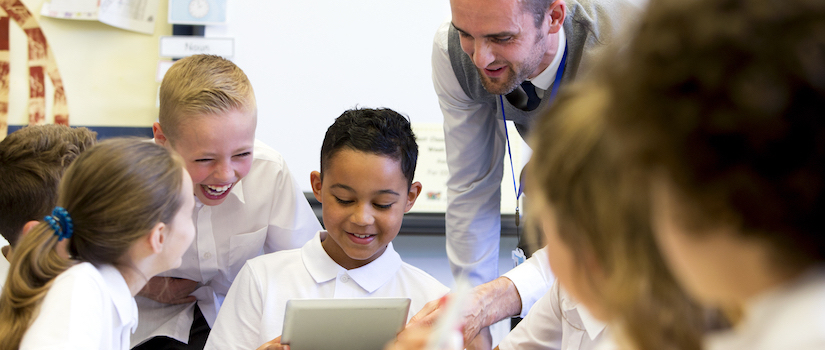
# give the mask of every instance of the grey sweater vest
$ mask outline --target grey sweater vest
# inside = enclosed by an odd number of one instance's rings
[[[623,0],[567,0],[567,14],[563,24],[568,52],[561,83],[572,81],[579,72],[583,57],[598,56],[589,51],[596,51],[604,44],[603,40],[611,38],[625,15],[637,11],[636,7]],[[458,31],[451,25],[448,35],[448,52],[451,64],[460,85],[465,93],[477,103],[486,105],[491,110],[496,110],[496,117],[502,119],[502,113],[498,95],[493,95],[484,89],[477,69],[469,56],[461,49]],[[512,120],[522,137],[526,138],[533,121],[549,107],[550,90],[547,90],[538,108],[532,111],[524,111],[513,106],[504,98],[504,109],[507,120]]]

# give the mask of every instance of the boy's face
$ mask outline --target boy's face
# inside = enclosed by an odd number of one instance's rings
[[[320,173],[316,171],[311,174],[312,187],[315,196],[322,204],[323,219],[328,235],[322,245],[331,258],[344,268],[351,269],[363,266],[378,258],[399,232],[404,213],[410,210],[421,190],[421,184],[416,182],[408,189],[407,180],[401,170],[400,162],[388,157],[347,149],[338,150],[329,161],[322,182]]]
[[[194,193],[203,204],[212,206],[220,204],[226,199],[235,184],[248,174],[253,160],[253,151],[256,123],[255,114],[244,111],[235,110],[219,115],[200,115],[182,119],[178,132],[174,140],[161,141],[164,146],[172,148],[182,156],[193,181]],[[156,140],[160,139],[156,130]]]

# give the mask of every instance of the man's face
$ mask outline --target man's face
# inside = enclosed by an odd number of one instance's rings
[[[536,27],[534,14],[524,9],[517,0],[451,0],[452,24],[459,31],[461,47],[471,58],[479,72],[484,87],[489,93],[501,95],[509,93],[525,80],[536,76],[549,65],[555,54],[550,36],[550,27],[546,15],[540,26]]]

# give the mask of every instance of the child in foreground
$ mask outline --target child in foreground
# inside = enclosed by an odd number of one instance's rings
[[[357,109],[344,112],[327,131],[321,150],[321,170],[311,173],[313,194],[322,204],[323,220],[327,231],[320,231],[303,248],[265,255],[248,261],[232,285],[207,343],[206,349],[234,349],[281,348],[280,341],[286,302],[291,299],[322,298],[403,297],[411,298],[410,317],[426,303],[447,293],[448,289],[428,274],[402,261],[391,242],[399,232],[404,214],[411,209],[422,188],[420,182],[413,182],[418,150],[409,122],[404,117],[389,109]]]
[[[33,228],[55,207],[59,183],[65,170],[77,156],[96,143],[96,133],[84,128],[74,128],[56,124],[28,126],[12,133],[0,142],[0,179],[3,179],[3,186],[0,186],[0,234],[9,244],[1,248],[5,259],[0,258],[0,289],[5,282],[10,262],[13,256],[14,248],[19,240]]]
[[[742,318],[733,329],[708,338],[706,350],[825,349],[825,186],[825,2],[818,0],[696,0],[651,2],[638,34],[629,44],[607,84],[615,93],[609,120],[610,131],[620,141],[622,161],[638,166],[652,187],[654,232],[664,257],[684,288],[701,303],[716,307],[742,307]]]
[[[703,326],[702,311],[687,298],[665,267],[649,229],[646,202],[637,196],[639,189],[633,175],[620,171],[624,166],[612,156],[610,146],[604,136],[605,124],[604,115],[610,94],[601,87],[580,83],[561,93],[551,109],[537,122],[535,137],[530,140],[534,152],[526,170],[530,205],[529,226],[544,234],[550,266],[557,279],[550,291],[535,304],[526,317],[499,345],[499,349],[573,349],[586,350],[619,348],[629,350],[699,350]],[[387,349],[422,349],[430,333],[425,327],[417,326],[404,331]]]
[[[56,207],[17,244],[7,282],[0,297],[0,349],[93,349],[108,350],[129,348],[129,338],[137,323],[137,308],[133,298],[151,276],[180,265],[182,255],[195,236],[191,216],[194,200],[190,193],[191,180],[180,158],[160,146],[134,139],[112,139],[101,143],[79,156],[67,171],[61,183]],[[65,240],[69,258],[57,248]]]

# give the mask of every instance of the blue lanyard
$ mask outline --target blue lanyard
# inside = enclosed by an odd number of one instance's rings
[[[516,193],[516,210],[515,214],[516,226],[519,226],[519,200],[523,190],[523,184],[519,185],[516,184],[513,162],[506,121],[505,110],[503,100],[503,96],[499,95],[502,113],[502,117],[504,122],[505,133],[507,148],[511,169],[511,174],[513,178],[514,190]],[[565,45],[564,52],[554,80],[548,101],[548,105],[552,102],[559,89],[564,71],[568,50],[567,45]]]

